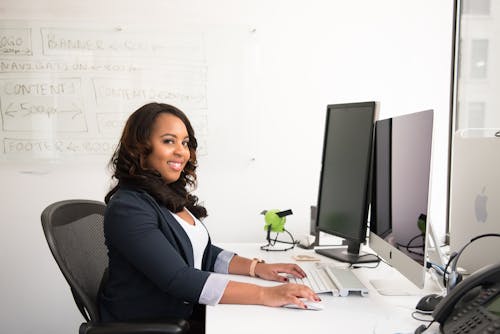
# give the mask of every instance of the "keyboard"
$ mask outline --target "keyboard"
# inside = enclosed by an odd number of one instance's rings
[[[318,263],[308,266],[302,266],[302,268],[306,273],[307,276],[302,279],[295,277],[289,276],[289,281],[292,283],[303,284],[311,288],[316,293],[332,293],[336,296],[340,296],[345,297],[352,293],[364,296],[368,296],[368,290],[364,284],[358,279],[350,269],[340,268],[333,264]]]

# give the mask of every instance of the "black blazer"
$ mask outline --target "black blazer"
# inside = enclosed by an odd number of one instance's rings
[[[103,287],[100,297],[100,310],[102,321],[120,321],[174,317],[189,318],[193,311],[193,307],[198,301],[205,282],[214,268],[215,260],[222,249],[212,245],[210,239],[204,253],[201,271],[194,268],[194,261],[191,243],[188,236],[169,211],[146,192],[136,188],[120,188],[112,197],[107,206],[104,219],[104,231],[109,258],[109,276]]]

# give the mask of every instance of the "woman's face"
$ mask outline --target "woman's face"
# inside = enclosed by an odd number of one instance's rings
[[[152,151],[146,158],[146,163],[148,167],[153,169],[160,173],[167,183],[172,183],[178,180],[182,171],[190,158],[190,154],[188,145],[189,139],[188,133],[186,127],[180,118],[174,115],[166,113],[160,113],[157,117],[151,133],[150,140]]]

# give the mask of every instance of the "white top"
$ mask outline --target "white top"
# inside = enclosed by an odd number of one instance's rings
[[[186,209],[185,209],[191,216],[194,220],[195,224],[193,225],[190,224],[176,214],[171,212],[176,219],[183,228],[188,236],[191,242],[193,251],[194,265],[195,268],[201,270],[203,255],[208,243],[209,237],[208,232],[202,222],[193,215]]]

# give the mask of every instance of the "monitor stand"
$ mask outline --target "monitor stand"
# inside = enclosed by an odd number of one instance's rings
[[[370,280],[371,285],[373,286],[380,295],[389,296],[415,296],[423,294],[421,290],[408,280],[402,278],[400,279],[376,279]]]
[[[319,254],[336,260],[341,262],[345,262],[353,264],[356,263],[371,263],[380,261],[376,255],[367,253],[360,252],[360,244],[356,242],[347,241],[347,247],[325,248],[316,248],[315,252]]]
[[[386,296],[420,296],[423,294],[428,294],[432,293],[439,294],[443,294],[446,290],[439,283],[430,273],[426,273],[426,277],[423,289],[419,288],[406,278],[390,279],[374,279],[370,280],[370,284],[376,289],[379,294]]]

